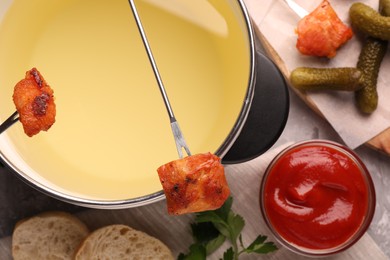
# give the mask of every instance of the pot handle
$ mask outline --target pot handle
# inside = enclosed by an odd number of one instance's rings
[[[275,64],[271,60],[261,53],[256,52],[256,80],[253,99],[248,116],[238,137],[232,146],[222,159],[222,164],[228,164],[241,163],[252,159],[266,152],[277,140],[283,131],[286,124],[289,112],[289,94],[286,82],[283,76]]]

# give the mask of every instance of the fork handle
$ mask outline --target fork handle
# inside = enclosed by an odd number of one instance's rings
[[[167,94],[160,74],[153,54],[143,26],[135,4],[133,0],[129,0],[129,2],[139,31],[144,45],[148,55],[149,60],[152,66],[153,71],[155,76],[161,93],[167,110],[171,121],[175,121],[175,117]]]
[[[16,122],[19,120],[18,113],[16,110],[12,115],[5,120],[0,126],[0,134],[6,130]]]

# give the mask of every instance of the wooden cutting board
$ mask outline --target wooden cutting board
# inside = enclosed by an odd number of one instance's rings
[[[290,73],[284,64],[283,60],[279,56],[277,53],[264,36],[260,31],[257,26],[254,26],[255,31],[259,39],[267,53],[267,54],[273,61],[277,66],[288,81]],[[365,144],[372,148],[382,152],[390,156],[390,127],[371,139]],[[296,88],[291,87],[289,88],[295,92],[311,109],[324,118],[325,118],[317,107],[315,103],[302,91],[297,90]]]
[[[189,225],[193,218],[193,215],[175,216],[169,216],[166,212],[166,205],[164,200],[149,205],[132,209],[118,210],[88,210],[78,213],[77,216],[85,222],[92,230],[105,225],[116,223],[126,224],[143,231],[160,239],[172,250],[175,257],[181,252],[185,253],[192,241],[191,233]],[[260,234],[268,236],[270,241],[275,241],[265,224],[261,216],[259,202],[260,183],[264,172],[269,163],[281,149],[285,148],[289,143],[274,149],[251,161],[240,164],[226,166],[226,173],[231,190],[233,199],[233,210],[244,218],[246,222],[242,235],[244,244],[248,245]],[[359,242],[346,251],[335,256],[323,259],[368,259],[383,260],[388,259],[369,235],[365,234],[359,241]],[[297,260],[306,258],[293,253],[279,245],[279,250],[261,258],[264,259],[270,259]],[[5,260],[11,260],[11,237],[0,239],[0,259]],[[230,245],[226,243],[220,249],[207,259],[220,259],[225,251]],[[259,255],[247,255],[239,259],[259,259]]]

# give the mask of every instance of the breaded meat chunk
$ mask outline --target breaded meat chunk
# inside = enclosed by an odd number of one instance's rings
[[[298,35],[296,46],[301,53],[305,55],[331,58],[335,56],[338,49],[350,39],[352,38],[353,32],[351,28],[342,22],[328,1],[324,0],[314,11],[300,20],[296,31]]]
[[[222,206],[230,194],[230,190],[225,177],[224,168],[219,157],[210,153],[201,153],[173,161],[159,167],[157,170],[166,198],[167,202],[168,213],[172,215],[176,215],[217,209]]]
[[[35,68],[33,68],[26,72],[25,78],[17,83],[14,89],[13,98],[17,111],[19,115],[19,119],[23,126],[24,132],[30,137],[37,134],[41,131],[46,131],[55,123],[56,110],[56,106],[54,102],[53,90],[51,88],[46,82],[39,71]]]

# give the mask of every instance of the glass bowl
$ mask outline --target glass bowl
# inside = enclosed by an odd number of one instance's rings
[[[281,151],[270,163],[263,177],[260,192],[260,201],[261,211],[266,223],[278,241],[288,249],[296,253],[310,257],[327,256],[341,252],[355,244],[367,230],[374,215],[376,199],[374,186],[368,170],[356,154],[350,149],[335,142],[324,140],[310,140],[297,143]]]

